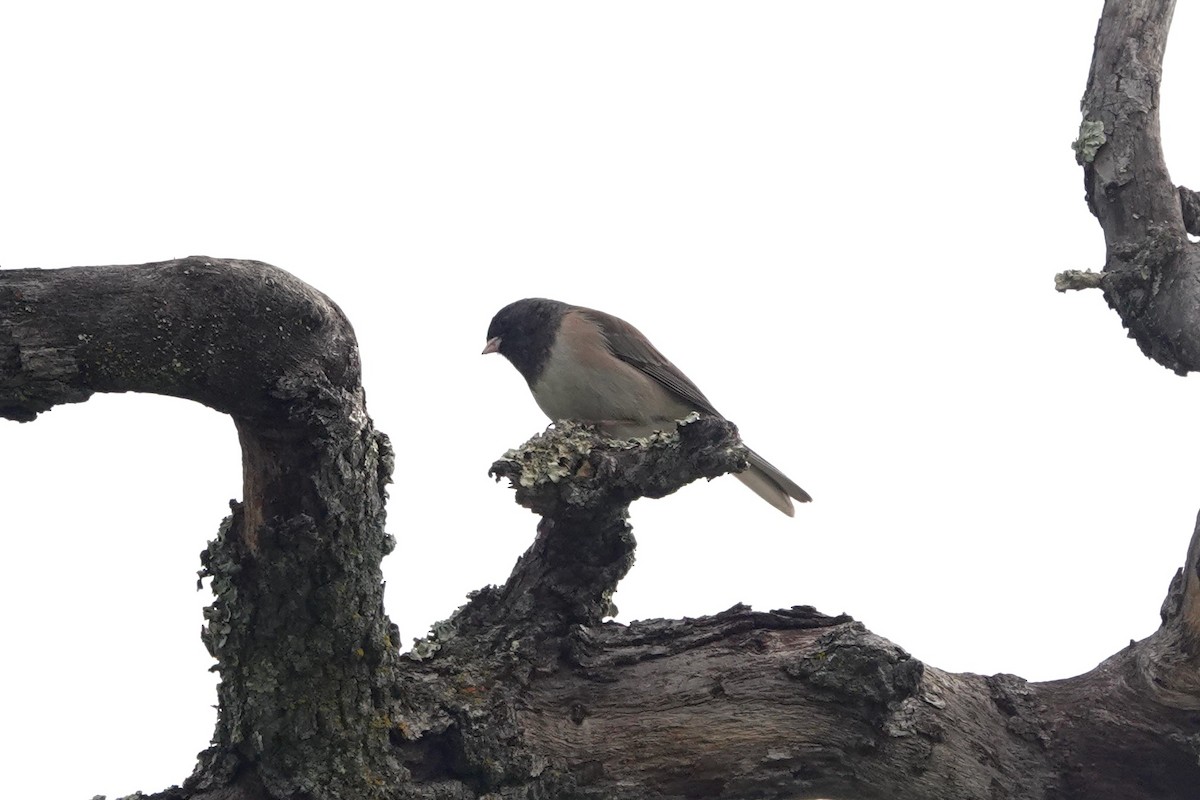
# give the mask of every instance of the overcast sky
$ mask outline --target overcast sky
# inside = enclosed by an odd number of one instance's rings
[[[816,498],[787,520],[729,477],[632,506],[638,562],[616,595],[621,620],[716,613],[739,601],[764,609],[802,604],[850,614],[935,667],[1042,680],[1079,674],[1154,627],[1171,576],[1181,563],[1200,501],[1196,386],[1145,360],[1098,293],[1055,294],[1056,271],[1103,266],[1103,243],[1071,152],[1101,2],[689,2],[487,3],[8,3],[0,13],[0,266],[11,268],[136,263],[198,254],[263,260],[295,273],[339,302],[359,333],[370,413],[398,448],[388,523],[400,546],[385,562],[388,610],[408,644],[484,584],[501,582],[534,534],[535,519],[485,474],[491,462],[547,424],[515,370],[501,358],[479,356],[490,315],[517,297],[546,296],[610,311],[638,325],[742,429],[745,439]],[[185,778],[213,731],[214,678],[198,633],[209,590],[195,591],[198,555],[241,488],[234,426],[211,409],[173,399],[116,395],[55,409],[32,424],[0,423],[5,690],[0,795],[75,798],[158,790]],[[1200,68],[1200,11],[1180,3],[1167,57],[1163,118],[1167,161],[1177,183],[1200,184],[1193,97]]]

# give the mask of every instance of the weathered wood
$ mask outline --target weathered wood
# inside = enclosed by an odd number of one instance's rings
[[[350,324],[334,303],[291,275],[262,263],[196,258],[140,266],[0,271],[0,416],[26,422],[56,404],[83,401],[96,392],[151,392],[195,400],[232,415],[243,448],[243,497],[204,554],[204,573],[211,578],[215,600],[206,610],[205,643],[217,661],[219,716],[213,742],[185,787],[188,797],[253,783],[259,796],[379,796],[382,775],[393,776],[397,769],[385,738],[372,733],[385,722],[397,653],[392,627],[383,612],[380,561],[393,545],[384,531],[384,488],[390,477],[392,455],[386,437],[374,430],[364,407],[357,346]]]
[[[1109,302],[1146,355],[1181,375],[1200,369],[1200,249],[1186,235],[1199,229],[1200,207],[1193,191],[1172,185],[1164,159],[1159,132],[1159,106],[1162,63],[1175,0],[1108,0],[1101,15],[1082,111],[1081,133],[1076,145],[1078,162],[1083,165],[1088,204],[1103,228],[1108,259],[1100,283]],[[1143,666],[1167,705],[1191,707],[1200,682],[1200,526],[1194,534],[1177,587],[1166,604],[1172,611],[1155,643],[1143,657]]]
[[[1106,245],[1106,261],[1100,285],[1108,302],[1147,357],[1182,375],[1200,368],[1200,251],[1187,238],[1188,227],[1196,227],[1193,194],[1172,184],[1163,156],[1159,128],[1159,107],[1163,57],[1174,6],[1173,0],[1106,0],[1097,32],[1091,68],[1083,101],[1080,134],[1075,143],[1076,158],[1083,168],[1088,206],[1103,227]],[[1067,279],[1066,289],[1080,284]]]
[[[1013,675],[952,674],[924,664],[847,617],[829,618],[806,606],[762,614],[740,606],[710,618],[644,621],[627,626],[579,617],[583,602],[520,603],[534,588],[525,583],[533,562],[548,556],[570,564],[569,544],[604,541],[601,529],[580,522],[558,546],[543,540],[565,530],[544,526],[505,587],[484,590],[409,657],[400,671],[409,696],[427,693],[396,739],[404,760],[422,780],[410,787],[413,797],[469,796],[615,798],[887,798],[920,800],[1003,797],[1106,800],[1118,798],[1193,797],[1200,780],[1200,716],[1165,699],[1151,672],[1170,662],[1178,614],[1165,615],[1163,629],[1081,677],[1031,684]],[[556,454],[580,452],[578,428],[540,436],[505,461],[508,476],[525,491],[574,498],[593,495],[594,475],[575,457],[561,462]],[[590,575],[618,575],[627,563],[627,550],[599,548],[586,555]],[[520,608],[501,625],[475,624],[504,617],[500,609]],[[577,582],[604,598],[609,584]],[[548,611],[559,624],[530,624]]]
[[[97,391],[155,391],[195,399],[232,414],[243,446],[245,495],[206,552],[203,564],[216,593],[204,635],[222,670],[218,731],[192,777],[160,798],[690,798],[1084,798],[1191,797],[1200,778],[1189,584],[1184,574],[1171,586],[1161,631],[1077,679],[1033,685],[1012,676],[954,675],[923,664],[847,617],[830,618],[804,607],[766,613],[738,607],[712,617],[621,625],[603,622],[615,585],[632,565],[634,542],[625,518],[630,501],[744,467],[746,453],[730,423],[704,417],[639,443],[613,442],[577,425],[561,424],[493,464],[493,473],[513,483],[518,501],[542,515],[536,539],[504,587],[487,587],[403,658],[381,605],[379,565],[392,543],[383,532],[383,492],[392,464],[386,438],[374,431],[364,408],[352,331],[332,302],[266,264],[187,259],[164,264],[51,271],[0,271],[0,406],[10,418],[28,419],[56,403],[78,401]]]

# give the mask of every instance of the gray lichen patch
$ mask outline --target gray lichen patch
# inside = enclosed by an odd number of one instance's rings
[[[590,427],[572,422],[559,422],[553,430],[535,436],[519,448],[506,451],[502,459],[519,466],[519,486],[530,488],[543,483],[557,483],[588,468],[588,457],[596,444],[596,434]]]
[[[1077,139],[1072,143],[1072,148],[1075,152],[1077,163],[1082,164],[1093,162],[1100,147],[1107,141],[1103,122],[1086,119],[1081,121],[1079,135]]]

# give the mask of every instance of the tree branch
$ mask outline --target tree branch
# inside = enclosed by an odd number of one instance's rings
[[[609,459],[674,459],[671,435],[658,440],[668,448],[660,455],[596,438],[578,426],[566,425],[507,455],[495,468],[513,478],[519,501],[546,512],[536,540],[504,587],[484,589],[414,650],[400,670],[404,696],[422,698],[398,715],[397,746],[418,782],[409,788],[412,797],[467,796],[605,798],[883,798],[931,800],[1001,796],[1063,800],[1125,800],[1154,797],[1191,798],[1200,777],[1200,724],[1182,701],[1167,707],[1155,678],[1170,666],[1161,660],[1170,626],[1108,660],[1091,673],[1064,681],[1031,684],[1015,676],[954,674],[925,665],[848,617],[827,618],[807,606],[761,614],[741,605],[711,618],[639,621],[628,626],[597,621],[608,595],[632,558],[632,537],[612,549],[604,503],[623,502],[624,488],[608,492],[593,466]],[[732,452],[724,435],[703,437],[719,452]],[[557,522],[558,514],[577,515],[569,528]]]
[[[1074,145],[1078,162],[1083,166],[1088,206],[1103,227],[1107,253],[1102,287],[1106,299],[1147,356],[1181,375],[1200,367],[1200,255],[1185,233],[1196,226],[1191,193],[1175,187],[1168,174],[1160,142],[1159,107],[1162,60],[1174,7],[1174,0],[1107,0],[1099,23],[1087,88],[1083,98],[1080,134]]]
[[[615,442],[566,423],[497,461],[492,473],[511,479],[518,501],[544,515],[535,540],[503,588],[486,587],[406,657],[397,656],[394,630],[383,613],[379,564],[392,542],[383,531],[383,493],[392,461],[386,438],[373,430],[363,404],[352,331],[332,302],[272,267],[246,262],[187,259],[138,267],[0,272],[0,408],[17,420],[100,391],[153,390],[199,400],[233,414],[243,446],[245,494],[203,556],[215,595],[203,636],[221,670],[218,730],[192,777],[159,800],[293,798],[643,798],[846,797],[932,800],[1000,796],[1062,800],[1191,798],[1200,779],[1200,689],[1195,678],[1197,543],[1168,595],[1162,629],[1079,678],[1032,685],[1014,676],[954,674],[924,664],[847,617],[827,617],[806,606],[762,614],[741,606],[694,620],[605,623],[612,591],[633,562],[633,540],[625,519],[630,501],[744,467],[745,452],[729,422],[701,418],[639,443]]]
[[[1166,169],[1159,136],[1159,92],[1163,58],[1175,0],[1106,0],[1097,32],[1087,87],[1081,106],[1083,114],[1080,139],[1076,143],[1077,159],[1084,167],[1088,205],[1101,223],[1109,244],[1139,241],[1158,228],[1179,236],[1184,231],[1178,197]]]
[[[591,427],[565,421],[494,463],[489,473],[497,479],[508,478],[519,503],[543,517],[534,544],[518,562],[503,591],[487,613],[475,613],[473,624],[487,628],[545,627],[563,636],[573,625],[594,625],[613,612],[610,599],[618,584],[632,566],[635,541],[627,521],[629,503],[640,497],[663,497],[702,477],[709,479],[747,467],[746,451],[733,424],[721,418],[699,417],[679,424],[674,434],[655,434],[636,443],[607,439]]]
[[[232,415],[242,445],[244,496],[204,554],[204,575],[211,577],[215,596],[203,635],[220,673],[218,723],[213,742],[184,789],[198,797],[234,786],[253,787],[246,796],[380,796],[381,775],[396,775],[392,751],[377,729],[389,706],[396,652],[393,629],[383,612],[380,561],[393,544],[384,531],[384,490],[393,459],[386,437],[374,431],[363,402],[357,344],[347,319],[328,298],[281,270],[258,262],[194,258],[139,266],[0,271],[0,416],[26,422],[59,403],[84,401],[95,392],[147,391],[195,400]]]
[[[1194,192],[1171,183],[1161,148],[1158,112],[1163,55],[1174,7],[1174,0],[1107,0],[1099,25],[1083,109],[1080,139],[1076,142],[1077,160],[1083,165],[1089,207],[1103,226],[1107,248],[1107,262],[1101,282],[1106,298],[1147,355],[1181,375],[1200,366],[1200,252],[1185,234],[1200,231],[1200,205]],[[1200,523],[1189,547],[1186,563],[1163,604],[1163,627],[1138,650],[1139,671],[1159,703],[1177,708],[1197,709],[1200,686]]]
[[[1074,291],[1095,288],[1101,288],[1103,284],[1103,273],[1097,273],[1090,270],[1067,270],[1055,276],[1055,287],[1058,292]]]

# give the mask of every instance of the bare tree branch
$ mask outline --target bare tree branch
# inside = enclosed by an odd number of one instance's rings
[[[393,461],[387,438],[374,430],[364,407],[357,345],[350,325],[334,303],[289,274],[263,263],[196,258],[140,266],[0,271],[0,416],[27,422],[58,403],[83,401],[95,392],[152,392],[195,400],[232,415],[242,446],[244,496],[205,553],[203,566],[217,596],[208,610],[204,638],[220,673],[218,724],[213,741],[184,790],[196,797],[242,785],[251,797],[340,796],[379,797],[379,775],[395,775],[394,753],[374,728],[389,706],[397,656],[394,629],[383,612],[380,561],[393,542],[384,532],[384,491]]]
[[[1083,115],[1080,138],[1076,145],[1078,161],[1084,166],[1088,203],[1104,229],[1110,247],[1127,242],[1138,242],[1155,230],[1178,236],[1184,231],[1176,190],[1168,176],[1160,143],[1158,106],[1163,57],[1175,0],[1107,0],[1098,28],[1087,88],[1081,104]]]
[[[598,622],[611,589],[632,559],[632,537],[609,533],[612,520],[595,465],[623,457],[665,459],[649,471],[665,475],[676,471],[671,436],[661,453],[589,438],[585,430],[569,425],[538,438],[500,462],[517,486],[549,501],[528,501],[545,514],[536,540],[504,587],[484,589],[410,655],[400,673],[405,696],[425,698],[398,714],[402,759],[420,779],[411,796],[426,798],[448,796],[610,798],[894,798],[898,800],[1007,797],[1094,800],[1192,796],[1200,776],[1200,725],[1183,703],[1164,705],[1153,675],[1165,674],[1171,626],[1121,652],[1085,676],[1035,684],[1010,675],[952,674],[926,665],[846,616],[831,618],[806,607],[762,613],[740,606],[715,616],[689,620],[653,620],[624,625]],[[721,454],[730,444],[715,427],[702,437]]]
[[[604,623],[613,589],[632,564],[634,542],[625,519],[630,501],[744,467],[745,452],[729,422],[703,417],[642,442],[613,442],[577,425],[562,424],[495,463],[493,472],[512,481],[519,501],[543,515],[536,538],[504,587],[486,587],[403,658],[381,605],[379,564],[392,542],[383,532],[382,491],[391,467],[390,449],[364,412],[352,332],[334,305],[296,280],[264,264],[187,259],[138,267],[0,272],[0,407],[18,420],[100,390],[151,389],[200,400],[232,413],[242,438],[246,494],[203,557],[216,596],[203,634],[221,669],[218,731],[191,778],[158,798],[643,798],[851,797],[935,800],[960,797],[1085,798],[1190,797],[1200,776],[1191,644],[1196,619],[1183,576],[1172,586],[1161,631],[1076,679],[1033,685],[1013,676],[954,675],[923,664],[847,617],[828,617],[806,607],[763,613],[743,607],[695,620]]]
[[[1158,110],[1163,56],[1174,5],[1173,0],[1109,0],[1105,5],[1097,34],[1088,86],[1082,103],[1083,119],[1076,151],[1084,170],[1088,204],[1104,229],[1108,258],[1101,284],[1107,299],[1147,355],[1181,375],[1197,369],[1200,357],[1200,251],[1185,235],[1200,230],[1200,204],[1192,191],[1171,184],[1160,143]],[[1187,561],[1163,607],[1164,626],[1142,651],[1140,664],[1160,702],[1180,708],[1195,708],[1200,687],[1200,543],[1200,526],[1188,549]]]
[[[1181,375],[1197,369],[1200,362],[1200,253],[1187,239],[1184,208],[1190,208],[1189,193],[1179,191],[1170,180],[1160,143],[1159,110],[1162,61],[1174,5],[1173,0],[1107,0],[1100,20],[1087,87],[1082,103],[1080,134],[1074,145],[1078,162],[1083,166],[1088,205],[1104,229],[1107,253],[1103,286],[1105,297],[1147,356]]]
[[[1068,270],[1055,275],[1055,289],[1060,292],[1081,290],[1102,287],[1103,273],[1097,273],[1090,270]]]

